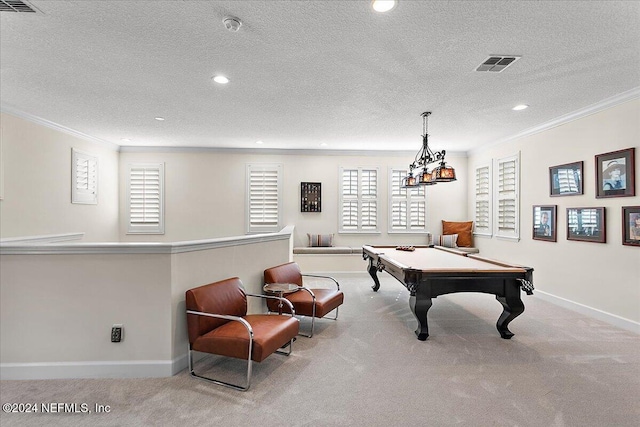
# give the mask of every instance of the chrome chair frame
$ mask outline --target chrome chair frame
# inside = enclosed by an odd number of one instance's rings
[[[253,329],[247,320],[239,316],[225,315],[188,310],[185,313],[228,320],[233,321],[237,321],[243,324],[247,330],[249,338],[249,345],[247,363],[247,375],[246,386],[239,385],[207,377],[194,373],[193,352],[190,342],[188,345],[188,364],[190,375],[198,379],[234,389],[240,391],[247,391],[250,387],[251,383],[252,365],[253,334]],[[292,318],[295,314],[293,304],[284,298],[274,296],[250,294],[245,293],[246,296],[251,297],[266,298],[284,300],[289,307]],[[289,343],[285,345],[281,348],[290,347],[288,352],[277,350],[276,353],[288,356],[292,353],[292,344],[295,339],[291,339]]]
[[[315,295],[312,290],[304,286],[301,286],[301,290],[307,291],[311,295],[312,299],[312,307],[311,326],[311,330],[310,334],[299,332],[299,335],[309,338],[313,337],[315,324],[316,303],[316,299]],[[301,274],[302,277],[313,277],[317,278],[328,279],[334,282],[337,287],[338,292],[340,288],[338,281],[334,278],[330,276],[326,276],[310,274]],[[337,320],[338,316],[338,311],[339,307],[336,307],[335,312],[335,317],[322,317],[331,320]]]

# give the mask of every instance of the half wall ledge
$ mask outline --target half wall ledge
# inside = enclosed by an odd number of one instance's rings
[[[274,233],[216,238],[200,240],[163,243],[159,242],[98,242],[76,243],[56,243],[68,240],[76,240],[83,237],[85,233],[69,233],[57,235],[0,239],[0,255],[32,254],[36,255],[51,254],[173,254],[257,243],[282,240],[291,238],[294,226],[287,226],[278,232]],[[71,235],[74,239],[64,238]]]

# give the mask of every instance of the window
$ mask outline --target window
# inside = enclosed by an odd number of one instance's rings
[[[495,200],[495,233],[496,237],[512,238],[519,239],[519,154],[509,157],[496,160],[496,179]]]
[[[426,192],[424,186],[408,189],[402,187],[402,180],[409,172],[405,169],[390,169],[389,174],[389,187],[390,191],[389,210],[389,232],[426,232]]]
[[[491,236],[492,232],[492,220],[491,175],[491,164],[479,166],[475,170],[475,203],[474,234]]]
[[[72,148],[72,203],[79,204],[97,204],[98,176],[98,158]]]
[[[339,232],[378,232],[378,168],[354,168],[350,169],[342,168],[340,170],[340,223]]]
[[[152,164],[129,164],[127,191],[128,229],[128,233],[155,234],[164,234],[164,202],[163,198],[164,180],[164,164],[160,163]]]
[[[281,211],[280,202],[282,165],[276,164],[247,164],[247,233],[276,232],[280,230],[280,216]]]

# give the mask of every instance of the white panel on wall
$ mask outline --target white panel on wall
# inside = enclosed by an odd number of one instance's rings
[[[98,158],[89,154],[72,148],[72,170],[71,174],[72,180],[72,203],[81,204],[97,204],[98,200]]]
[[[282,184],[282,165],[278,164],[247,164],[247,233],[275,232],[280,230],[282,194],[281,190]]]
[[[403,178],[408,175],[407,169],[401,169],[389,168],[389,205],[390,209],[389,216],[389,233],[406,232],[426,232],[426,192],[424,186],[408,189],[402,186]]]
[[[484,235],[491,236],[493,231],[492,228],[492,183],[491,164],[486,164],[475,168],[475,202],[474,233],[480,235]]]
[[[379,187],[378,182],[378,168],[346,168],[340,167],[341,190],[339,199],[340,205],[339,232],[345,233],[372,232],[378,232]]]
[[[130,164],[129,169],[127,190],[128,216],[128,233],[155,234],[164,234],[164,163],[153,164]]]
[[[495,212],[494,233],[496,237],[508,238],[515,239],[519,239],[519,180],[519,153],[516,155],[498,159],[496,160],[496,176],[494,197],[495,201]]]

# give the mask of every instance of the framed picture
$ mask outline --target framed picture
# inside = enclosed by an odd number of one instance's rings
[[[622,231],[623,235],[622,240],[623,245],[640,246],[640,206],[622,206],[622,225],[623,223]]]
[[[550,196],[558,196],[581,195],[583,194],[583,161],[555,166],[549,168],[550,178]]]
[[[572,240],[593,242],[602,243],[606,243],[605,222],[605,207],[588,208],[567,208],[567,240]]]
[[[557,241],[557,205],[533,205],[533,227],[532,232],[533,239],[555,242]]]
[[[635,147],[623,150],[601,154],[595,156],[596,184],[596,198],[635,196]]]

